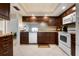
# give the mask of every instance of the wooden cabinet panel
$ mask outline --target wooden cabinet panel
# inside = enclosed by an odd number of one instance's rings
[[[49,32],[49,36],[50,42],[51,44],[55,44],[55,33],[53,32]]]
[[[74,56],[75,56],[76,48],[76,44],[75,41],[76,43],[75,38],[75,34],[71,34],[71,55]]]
[[[61,27],[62,23],[62,18],[61,17],[57,17],[56,20],[56,26],[57,26]]]
[[[56,18],[55,17],[51,17],[50,19],[49,17],[48,25],[51,26],[56,26]]]
[[[37,40],[38,44],[48,44],[49,42],[49,36],[48,32],[38,32],[37,36]]]
[[[64,17],[76,11],[76,8],[74,11],[72,8],[76,7],[76,4],[75,4],[72,6],[60,15],[60,16]]]
[[[58,44],[58,36],[57,32],[38,32],[38,33],[37,37],[38,35],[37,40],[38,44]]]
[[[22,19],[23,22],[30,22],[29,18],[30,19],[31,18],[23,16]]]
[[[58,44],[58,32],[55,32],[55,44],[59,45]]]
[[[20,44],[28,44],[29,42],[29,33],[27,32],[20,32]]]
[[[58,44],[58,33],[56,32],[49,32],[49,36],[50,42],[48,43],[53,44]]]
[[[10,20],[10,14],[9,16],[10,12],[10,3],[0,3],[0,17],[6,19],[6,20]]]
[[[0,56],[13,56],[13,39],[12,35],[10,35],[6,36],[0,37]]]

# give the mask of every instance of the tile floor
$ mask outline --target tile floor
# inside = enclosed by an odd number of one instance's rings
[[[17,42],[16,44],[14,43],[13,51],[13,55],[16,56],[68,56],[56,45],[51,45],[50,43],[50,48],[38,48],[38,45],[17,45]]]

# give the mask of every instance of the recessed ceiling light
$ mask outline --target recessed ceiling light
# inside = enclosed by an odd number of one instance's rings
[[[47,16],[47,14],[44,15]]]
[[[45,14],[44,19],[45,19],[49,18],[47,16],[47,14]]]
[[[44,15],[44,19],[47,19],[49,17],[45,16]]]
[[[32,16],[35,16],[33,13]]]
[[[67,7],[63,6],[62,9],[65,9]]]
[[[36,19],[37,18],[33,15],[35,14],[32,14],[32,19]]]

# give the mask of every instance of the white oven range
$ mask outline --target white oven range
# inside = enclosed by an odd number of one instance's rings
[[[69,55],[71,55],[71,38],[70,33],[66,32],[59,32],[59,38],[58,36],[59,40],[59,46],[63,51]]]

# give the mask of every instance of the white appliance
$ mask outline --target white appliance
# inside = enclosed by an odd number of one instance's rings
[[[37,43],[37,32],[29,32],[29,43]]]
[[[63,24],[65,24],[72,23],[72,19],[71,15],[67,15],[69,16],[65,16],[63,19]]]
[[[65,52],[69,55],[71,55],[71,37],[69,33],[65,32],[59,32],[59,37],[58,35],[59,41],[59,47]]]
[[[32,27],[31,30],[31,32],[29,32],[29,43],[37,43],[37,36],[38,28],[36,27]]]
[[[66,24],[76,22],[76,12],[74,12],[64,17],[63,18],[63,24]]]
[[[36,27],[32,27],[31,31],[34,32],[38,32],[38,28]]]
[[[76,22],[76,12],[73,12],[72,14],[72,18],[73,22]]]

